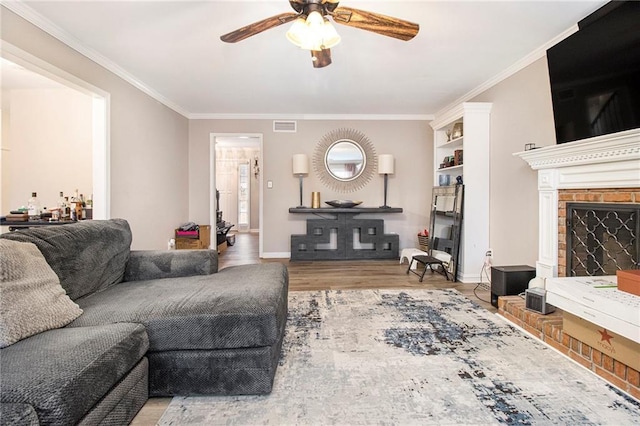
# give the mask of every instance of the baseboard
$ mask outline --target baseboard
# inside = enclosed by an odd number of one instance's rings
[[[476,283],[481,282],[481,275],[479,274],[464,274],[464,273],[458,275],[458,280],[463,283]]]
[[[273,259],[287,258],[287,259],[291,257],[291,253],[289,252],[263,252],[262,258],[269,258],[267,259],[275,258]]]

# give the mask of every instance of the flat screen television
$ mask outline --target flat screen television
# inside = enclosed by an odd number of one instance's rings
[[[640,128],[640,1],[615,1],[607,4],[578,23],[579,30],[546,51],[549,70],[556,136],[556,142],[559,144],[636,128]]]

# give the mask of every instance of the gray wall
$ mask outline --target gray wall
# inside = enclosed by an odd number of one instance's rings
[[[305,233],[305,215],[290,215],[287,210],[299,204],[299,181],[292,173],[292,155],[297,154],[306,154],[312,159],[316,145],[324,135],[337,128],[350,128],[364,133],[372,143],[377,154],[394,154],[396,173],[389,177],[388,205],[404,208],[404,214],[385,215],[386,231],[400,234],[400,247],[415,247],[417,243],[417,232],[427,226],[432,179],[432,133],[426,121],[351,121],[329,120],[298,120],[296,133],[274,133],[272,120],[191,120],[189,124],[189,212],[191,220],[202,223],[209,220],[209,151],[211,133],[263,133],[263,155],[264,163],[261,168],[264,187],[264,252],[266,256],[283,254],[290,252],[290,234]],[[365,187],[357,192],[347,193],[333,192],[314,175],[311,167],[311,173],[304,180],[304,203],[309,206],[311,191],[320,191],[322,202],[333,199],[363,200],[363,206],[379,206],[383,204],[383,178],[376,173]],[[273,182],[273,189],[267,189],[265,183],[269,180]]]
[[[538,147],[555,144],[555,137],[549,78],[546,60],[544,56],[535,62],[476,97],[472,101],[493,103],[491,115],[490,171],[490,245],[494,251],[494,265],[513,265],[526,264],[534,266],[538,256],[538,205],[537,174],[521,159],[511,154],[523,151],[525,143],[535,143]]]

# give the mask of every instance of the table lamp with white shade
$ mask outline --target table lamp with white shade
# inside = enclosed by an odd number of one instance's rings
[[[300,203],[298,208],[304,207],[303,202],[303,177],[309,173],[309,162],[308,158],[306,154],[294,154],[292,164],[293,174],[299,177],[300,185]]]
[[[387,154],[383,154],[378,156],[378,173],[384,175],[384,205],[380,208],[391,208],[387,204],[387,193],[388,179],[388,175],[394,173],[394,159],[393,155]]]

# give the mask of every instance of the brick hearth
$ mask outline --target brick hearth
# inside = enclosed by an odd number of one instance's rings
[[[634,369],[618,361],[590,346],[574,338],[563,332],[563,324],[562,311],[558,310],[548,315],[544,315],[525,309],[525,300],[518,296],[500,296],[498,303],[498,313],[506,319],[530,333],[534,336],[609,382],[613,385],[640,400],[640,373]]]

